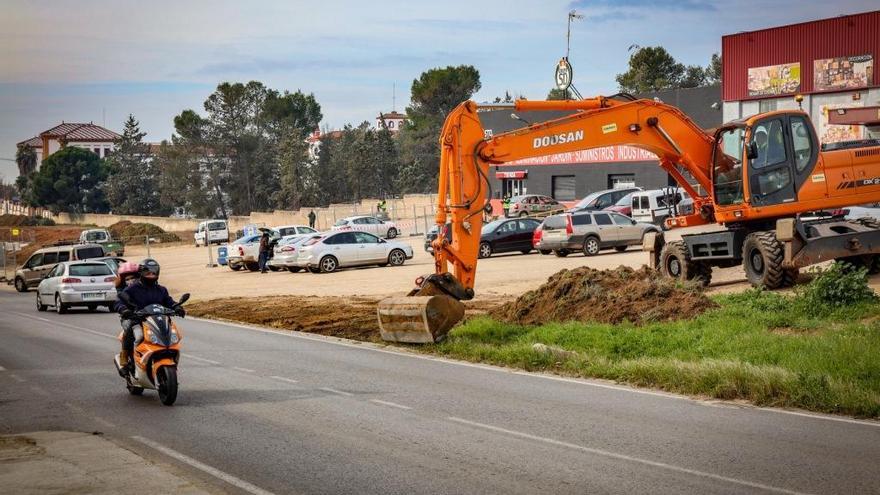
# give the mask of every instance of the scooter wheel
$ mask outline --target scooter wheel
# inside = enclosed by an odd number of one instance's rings
[[[128,385],[127,386],[128,392],[132,395],[139,396],[143,394],[145,388]]]
[[[163,366],[157,371],[158,393],[160,400],[164,405],[169,406],[173,405],[176,399],[177,395],[178,386],[176,368],[169,366]]]

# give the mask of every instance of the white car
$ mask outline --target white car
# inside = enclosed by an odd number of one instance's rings
[[[325,236],[311,238],[301,245],[299,257],[297,263],[313,273],[326,273],[333,272],[342,267],[370,265],[387,266],[387,265],[398,266],[403,265],[405,260],[413,258],[413,250],[410,245],[396,241],[387,241],[369,233],[356,231],[330,233]]]
[[[398,236],[400,232],[395,223],[389,220],[385,221],[373,216],[354,216],[339,219],[331,229],[335,231],[359,231],[371,233],[377,236],[392,239]]]
[[[301,225],[286,225],[282,226],[277,226],[272,228],[273,231],[277,232],[279,237],[283,238],[293,236],[300,236],[304,235],[318,233],[315,229],[307,226]]]
[[[207,234],[208,244],[212,243],[220,244],[229,242],[229,234],[228,225],[225,220],[212,220],[199,223],[197,230],[194,234],[194,242],[195,246],[205,245],[205,238]]]
[[[66,313],[71,306],[83,306],[93,311],[99,306],[105,306],[110,310],[117,298],[117,293],[114,285],[115,275],[106,262],[89,260],[87,261],[63,262],[56,265],[45,277],[37,287],[36,304],[38,311],[45,311],[50,304],[60,314]]]
[[[293,273],[301,271],[304,267],[298,264],[301,245],[306,241],[313,236],[301,235],[296,236],[285,237],[279,240],[273,251],[273,255],[267,264],[273,271],[282,269],[286,269]]]

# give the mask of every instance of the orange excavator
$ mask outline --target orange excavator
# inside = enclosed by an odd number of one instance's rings
[[[462,103],[447,116],[440,139],[441,155],[436,222],[443,230],[451,219],[451,243],[442,232],[434,241],[435,273],[417,279],[417,286],[408,296],[387,298],[377,306],[382,338],[388,341],[419,343],[438,342],[464,316],[463,300],[473,299],[481,228],[484,216],[491,212],[488,166],[532,157],[616,145],[639,147],[656,155],[660,164],[694,200],[694,212],[666,219],[668,229],[703,226],[702,232],[683,234],[679,240],[665,241],[665,234],[647,234],[642,247],[650,253],[649,264],[668,276],[709,284],[713,267],[743,266],[750,283],[772,289],[793,284],[799,268],[833,259],[844,259],[880,272],[880,226],[873,219],[845,220],[840,215],[804,220],[802,214],[880,201],[880,141],[871,140],[842,143],[822,149],[808,115],[801,111],[775,111],[724,124],[711,132],[704,131],[679,109],[661,102],[620,94],[581,100],[535,101],[519,100],[514,103],[480,105],[471,101]],[[572,112],[565,116],[494,136],[484,130],[477,111],[489,109],[508,109],[516,111],[555,110]]]

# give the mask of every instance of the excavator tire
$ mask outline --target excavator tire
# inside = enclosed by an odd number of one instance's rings
[[[781,287],[793,287],[797,282],[799,275],[799,269],[795,268],[788,269],[783,269],[783,279]]]
[[[846,263],[854,269],[867,269],[869,274],[875,274],[880,273],[880,256],[868,254],[869,255],[861,255],[837,258],[834,261]]]
[[[743,245],[743,265],[747,279],[753,286],[758,287],[762,286],[767,289],[776,289],[782,287],[786,281],[791,280],[791,276],[786,276],[786,271],[783,267],[783,247],[776,237],[774,232],[766,231],[752,232],[747,236]]]
[[[688,251],[683,241],[674,241],[665,244],[660,253],[660,271],[665,275],[683,281],[687,281],[691,280],[699,282],[701,285],[706,286],[711,282],[712,270],[711,266],[703,262],[695,262],[690,260]]]

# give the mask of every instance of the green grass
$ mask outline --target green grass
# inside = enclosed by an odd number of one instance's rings
[[[865,301],[847,306],[825,309],[814,306],[815,300],[802,295],[789,296],[752,289],[744,293],[714,297],[719,306],[694,319],[636,326],[630,324],[552,323],[531,327],[517,326],[483,317],[469,320],[452,331],[446,341],[422,350],[451,357],[537,371],[544,371],[573,376],[602,378],[680,393],[724,399],[742,399],[761,405],[796,407],[816,411],[847,414],[862,417],[880,417],[880,302]],[[532,350],[535,342],[577,352],[576,356],[560,359]]]

